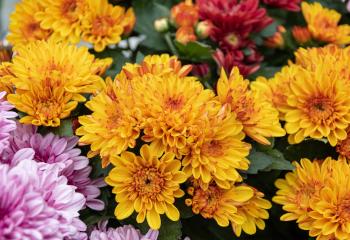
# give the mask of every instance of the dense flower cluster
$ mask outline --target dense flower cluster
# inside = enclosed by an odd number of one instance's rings
[[[189,179],[195,179],[199,191],[208,194],[213,186],[223,193],[237,187],[234,184],[243,180],[238,170],[248,170],[249,164],[248,156],[251,145],[243,141],[246,135],[263,144],[270,144],[267,137],[282,136],[286,133],[279,123],[278,112],[268,100],[258,91],[250,90],[248,80],[244,80],[240,74],[238,68],[234,68],[228,80],[224,70],[218,82],[218,96],[211,90],[205,89],[196,78],[187,76],[191,68],[180,64],[177,58],[166,55],[147,56],[140,64],[126,64],[113,81],[108,79],[103,91],[86,104],[93,114],[86,116],[82,116],[78,119],[82,125],[76,133],[82,136],[80,141],[85,144],[91,144],[91,156],[100,154],[103,159],[103,167],[111,162],[114,166],[106,180],[113,188],[118,204],[115,213],[118,220],[129,217],[135,210],[138,214],[136,220],[141,223],[146,219],[151,228],[158,229],[161,224],[160,215],[165,213],[173,222],[179,219],[179,212],[174,205],[175,198],[181,198],[184,194],[179,185]],[[240,220],[234,228],[238,236],[242,230],[250,235],[256,232],[256,226],[262,230],[264,226],[261,219],[267,219],[267,212],[253,217],[243,208],[239,208]],[[254,205],[254,195],[260,199],[263,195],[247,186],[241,194],[246,196],[240,205],[266,209],[270,204]],[[136,147],[136,140],[142,140],[147,143],[141,147],[140,156],[125,150]],[[234,194],[230,194],[229,201],[234,201]],[[243,111],[249,104],[249,111]],[[261,220],[251,221],[256,218]]]
[[[126,11],[123,7],[110,5],[107,0],[60,0],[53,2],[49,0],[39,1],[41,0],[24,0],[16,5],[16,9],[10,18],[9,34],[8,39],[13,45],[24,44],[37,40],[43,40],[52,39],[56,41],[60,41],[65,40],[73,43],[77,43],[82,40],[93,44],[95,51],[103,51],[107,45],[119,43],[121,36],[129,34],[132,30],[136,20],[132,7]]]

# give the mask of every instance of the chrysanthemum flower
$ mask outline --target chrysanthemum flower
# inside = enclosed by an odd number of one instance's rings
[[[176,24],[177,27],[194,27],[194,26],[198,21],[199,17],[198,6],[195,4],[193,4],[192,0],[186,0],[176,5],[171,8],[171,13],[170,18],[172,22]]]
[[[295,163],[296,168],[292,173],[288,173],[284,179],[280,179],[276,181],[276,185],[279,189],[276,195],[272,200],[283,205],[283,209],[288,212],[280,218],[284,221],[291,221],[296,220],[300,228],[305,230],[309,230],[309,235],[315,237],[319,240],[332,239],[339,239],[344,240],[350,238],[350,231],[348,227],[350,223],[349,202],[350,185],[349,181],[350,167],[346,161],[338,160],[338,161],[328,158],[322,161],[311,161],[307,159],[302,159],[301,164]]]
[[[347,86],[341,72],[329,69],[335,66],[322,65],[315,66],[315,71],[310,71],[300,67],[296,69],[295,80],[291,82],[287,102],[289,109],[285,115],[285,128],[289,136],[288,141],[293,144],[301,142],[304,138],[309,137],[320,139],[324,137],[328,139],[329,143],[334,146],[341,140],[345,139],[347,135],[346,130],[350,121],[350,97],[347,91]]]
[[[23,123],[30,123],[35,125],[56,126],[60,126],[60,119],[67,117],[70,113],[77,105],[79,101],[85,101],[84,93],[95,93],[99,88],[101,78],[96,73],[99,64],[95,62],[94,56],[88,53],[88,49],[84,47],[80,48],[63,43],[56,43],[53,41],[38,41],[16,47],[17,54],[10,65],[11,79],[16,88],[16,93],[8,96],[9,101],[19,110],[28,115],[19,120]]]
[[[274,202],[283,205],[283,209],[288,212],[280,217],[282,221],[297,221],[302,229],[308,229],[311,224],[311,220],[309,214],[311,210],[310,206],[313,198],[318,198],[327,181],[330,181],[330,173],[329,164],[325,162],[326,163],[321,164],[317,161],[312,162],[307,159],[301,159],[300,164],[294,161],[295,170],[286,174],[285,179],[278,179],[275,183],[276,187],[279,189],[273,199]],[[326,161],[332,161],[329,157]]]
[[[116,195],[117,206],[115,212],[117,219],[124,219],[128,217],[135,211],[138,213],[136,219],[138,223],[143,223],[146,217],[149,226],[153,229],[159,229],[161,225],[160,215],[165,213],[167,217],[173,221],[177,221],[180,216],[178,209],[174,205],[175,198],[182,197],[184,194],[179,185],[185,181],[186,177],[184,173],[180,171],[181,166],[181,162],[175,159],[174,153],[166,153],[160,157],[159,152],[147,145],[142,145],[140,152],[141,156],[137,156],[133,153],[129,152],[122,153],[121,156],[111,158],[111,162],[116,166],[110,172],[106,180],[109,185],[113,186],[113,191]]]
[[[259,7],[259,0],[254,0],[240,1],[234,0],[230,1],[224,0],[198,0],[197,3],[199,7],[199,13],[201,20],[209,20],[213,25],[210,35],[214,41],[223,43],[222,47],[226,49],[236,49],[241,45],[236,42],[239,36],[244,39],[248,37],[251,32],[258,32],[271,23],[272,19],[267,16],[266,9]]]
[[[129,89],[129,80],[121,77],[122,76],[117,76],[116,80],[107,79],[105,89],[85,105],[92,111],[92,114],[87,116],[80,116],[79,121],[82,126],[76,130],[76,134],[82,136],[79,142],[86,144],[91,144],[91,152],[87,155],[90,157],[99,153],[102,158],[102,166],[104,167],[109,164],[109,157],[118,155],[127,149],[128,147],[133,148],[140,133],[140,128],[138,118],[138,111],[135,107],[135,101],[132,94]]]
[[[82,193],[86,199],[86,205],[91,208],[97,210],[102,210],[104,207],[104,203],[100,200],[96,199],[100,194],[99,187],[105,185],[100,181],[103,179],[91,180],[89,176],[92,169],[89,165],[88,167],[89,161],[86,157],[81,156],[81,150],[75,147],[78,141],[78,137],[71,137],[69,138],[56,136],[50,132],[47,136],[43,136],[37,132],[37,128],[31,125],[27,125],[17,124],[16,130],[11,133],[10,144],[8,148],[6,149],[0,162],[6,163],[12,165],[19,164],[14,160],[14,155],[20,150],[26,148],[30,148],[34,150],[34,160],[36,161],[59,166],[58,167],[61,175],[67,177],[69,184],[77,187],[76,191]]]
[[[9,146],[10,132],[11,132],[16,129],[16,124],[14,120],[11,120],[11,118],[14,118],[18,115],[14,112],[10,111],[14,107],[12,105],[8,103],[5,99],[6,92],[0,92],[0,154]]]
[[[123,19],[123,23],[124,27],[123,34],[125,36],[129,35],[132,31],[136,23],[136,17],[133,8],[129,8],[124,15]]]
[[[214,219],[220,227],[226,227],[231,225],[236,236],[240,236],[242,231],[248,234],[256,234],[256,227],[263,230],[265,226],[263,219],[267,219],[269,216],[267,209],[271,208],[271,203],[261,197],[265,196],[253,188],[246,185],[231,186],[229,189],[222,189],[213,183],[205,190],[199,187],[194,184],[195,187],[189,187],[188,192],[191,198],[185,200],[186,204],[192,207],[192,211],[196,214],[201,214],[201,216],[207,219]]]
[[[114,239],[123,240],[157,240],[159,232],[156,230],[150,230],[143,236],[140,232],[140,231],[136,229],[132,226],[130,225],[126,225],[116,228],[107,228],[108,221],[102,221],[104,222],[99,222],[97,228],[96,228],[92,231],[89,239],[92,240],[116,240]]]
[[[255,81],[251,83],[251,89],[255,91],[260,91],[266,98],[270,100],[275,108],[279,111],[279,115],[280,119],[284,120],[284,113],[288,110],[288,106],[287,101],[290,90],[290,84],[295,78],[295,68],[297,67],[293,66],[286,66],[281,69],[281,71],[276,73],[275,76],[268,80],[263,77],[258,77]]]
[[[222,104],[228,104],[231,108],[232,111],[236,113],[237,119],[239,121],[243,124],[243,131],[250,137],[256,141],[263,144],[270,144],[266,137],[275,137],[284,136],[285,132],[280,124],[278,116],[278,111],[274,108],[269,100],[263,96],[260,91],[249,90],[249,81],[244,79],[242,75],[240,75],[238,68],[234,67],[228,79],[224,70],[222,69],[220,78],[217,85],[218,99]]]
[[[246,219],[242,224],[237,224],[233,222],[231,224],[233,230],[238,238],[243,230],[246,234],[252,235],[256,233],[257,228],[261,230],[265,230],[265,224],[264,220],[269,218],[269,214],[267,210],[272,207],[271,203],[267,200],[263,198],[264,194],[253,187],[247,186],[253,189],[254,193],[253,197],[246,202],[237,204],[237,215],[242,216]]]
[[[79,231],[85,231],[86,227],[78,218],[79,214],[78,212],[83,206],[85,201],[83,195],[75,192],[75,187],[68,185],[65,177],[59,177],[57,169],[41,165],[29,159],[22,159],[17,166],[11,168],[5,164],[0,164],[0,184],[1,188],[0,201],[2,207],[0,211],[0,239],[7,239],[86,239],[86,235]]]
[[[81,29],[81,20],[87,9],[87,0],[58,0],[53,2],[50,0],[42,0],[43,10],[39,12],[35,13],[35,19],[40,22],[40,27],[47,30],[52,30],[53,32],[52,38],[58,40],[68,40],[69,42],[76,43],[80,41]]]
[[[121,77],[127,77],[129,80],[136,79],[136,77],[141,77],[148,74],[154,75],[161,76],[169,74],[175,74],[180,77],[184,77],[188,75],[191,71],[192,67],[191,65],[184,65],[180,62],[176,56],[171,56],[167,54],[162,54],[160,55],[149,55],[145,57],[143,61],[139,64],[133,64],[127,63],[123,68],[121,73]]]
[[[311,33],[310,32],[307,27],[294,26],[292,29],[292,33],[293,37],[299,44],[303,44],[306,43],[312,39]]]
[[[193,42],[197,40],[197,37],[196,37],[194,28],[190,26],[183,26],[177,29],[175,38],[176,40],[177,41],[185,45],[190,42]]]
[[[33,41],[38,40],[47,40],[50,36],[53,30],[44,29],[40,27],[40,21],[36,20],[34,16],[37,12],[44,10],[43,6],[40,0],[24,0],[17,3],[15,11],[10,15],[9,34],[7,39],[12,45],[23,44]]]
[[[150,143],[161,151],[174,152],[177,156],[189,154],[190,146],[195,143],[202,133],[207,112],[210,104],[208,103],[213,99],[214,94],[211,90],[205,89],[201,83],[194,77],[180,77],[174,74],[168,74],[163,76],[149,75],[143,76],[141,80],[133,79],[135,82],[135,94],[137,101],[137,106],[142,112],[142,125],[144,134],[141,139]]]
[[[263,0],[264,3],[271,6],[287,10],[292,11],[299,11],[300,9],[300,4],[301,0]]]
[[[343,25],[338,25],[338,24],[342,15],[334,10],[325,8],[319,3],[317,2],[310,4],[306,2],[302,2],[302,11],[305,19],[307,23],[307,26],[313,38],[320,41],[328,43],[342,44],[346,44],[350,43],[350,25],[345,24]]]
[[[88,4],[88,11],[84,15],[82,22],[82,39],[94,45],[94,51],[100,52],[104,50],[107,45],[113,44],[117,44],[121,40],[121,36],[123,32],[125,23],[124,20],[125,9],[120,6],[114,6],[109,4],[107,0],[87,0]]]
[[[194,184],[195,188],[191,187],[188,189],[188,193],[192,197],[185,200],[186,204],[192,207],[192,211],[196,214],[199,214],[203,217],[207,219],[214,219],[220,227],[225,227],[229,226],[231,222],[238,224],[243,224],[246,219],[242,216],[237,214],[237,208],[236,206],[249,200],[254,196],[254,191],[250,187],[244,186],[235,186],[231,185],[230,189],[222,189],[216,185],[212,184],[205,190],[199,187]]]
[[[350,165],[344,161],[329,160],[334,162],[331,164],[332,180],[328,180],[328,184],[320,191],[318,199],[314,199],[311,203],[311,208],[312,210],[309,215],[311,219],[312,223],[310,228],[309,235],[318,239],[333,239],[346,240],[350,238],[350,196],[350,181],[349,177],[350,173]]]
[[[193,179],[200,180],[202,188],[206,188],[213,179],[216,184],[222,188],[230,189],[231,183],[243,180],[237,170],[247,170],[250,162],[245,158],[249,155],[250,145],[241,141],[245,136],[242,131],[243,127],[241,123],[237,121],[234,113],[227,112],[224,106],[210,119],[210,123],[204,130],[204,139],[196,142],[189,155],[184,157],[182,163],[184,167],[183,170],[189,177],[193,175]]]

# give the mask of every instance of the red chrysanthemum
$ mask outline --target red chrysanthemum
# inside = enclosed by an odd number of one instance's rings
[[[263,57],[260,53],[256,51],[256,48],[254,44],[250,44],[250,46],[247,46],[244,51],[242,50],[235,50],[227,52],[217,49],[213,56],[213,57],[217,64],[219,68],[223,68],[229,74],[234,66],[236,66],[239,68],[240,72],[243,76],[247,76],[257,71],[260,67],[260,63],[263,59]]]
[[[259,0],[196,0],[199,8],[199,15],[202,20],[207,20],[212,23],[213,27],[210,33],[210,36],[213,41],[220,42],[220,47],[223,49],[232,50],[241,48],[245,43],[245,39],[253,32],[259,32],[273,21],[271,18],[267,16],[266,9],[259,7]]]
[[[300,11],[300,4],[301,0],[263,0],[264,3],[271,6],[287,10],[292,11]]]

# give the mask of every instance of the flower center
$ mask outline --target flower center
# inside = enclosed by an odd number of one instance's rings
[[[115,23],[114,19],[110,16],[97,16],[94,20],[92,24],[92,34],[95,35],[100,36],[104,36],[108,35],[109,31],[114,24]]]
[[[222,196],[222,192],[220,189],[215,186],[209,186],[207,190],[204,190],[200,188],[195,191],[192,201],[192,208],[193,212],[197,214],[199,213],[205,218],[212,218],[219,207],[219,204]]]
[[[224,155],[224,150],[222,144],[218,141],[214,140],[208,143],[203,144],[202,151],[204,155],[206,155],[214,157],[220,157]]]
[[[231,46],[236,47],[239,45],[239,39],[236,34],[232,33],[228,34],[225,38],[226,40]]]
[[[64,14],[71,13],[75,11],[77,7],[77,1],[75,0],[65,0],[62,5],[61,8],[61,12]]]
[[[136,193],[140,196],[146,197],[148,199],[156,200],[158,195],[161,194],[165,184],[165,180],[163,175],[158,171],[158,169],[151,167],[147,168],[139,168],[137,172],[134,175],[133,180],[134,178],[133,186]]]
[[[307,102],[305,110],[309,115],[312,121],[316,122],[328,120],[330,116],[334,115],[333,114],[333,105],[331,100],[327,97],[326,97],[320,96],[322,97],[313,98],[308,101]]]
[[[184,98],[183,96],[180,96],[176,97],[170,97],[165,100],[165,104],[166,108],[171,110],[172,111],[178,110],[182,108],[184,104],[185,100],[184,102]]]
[[[339,205],[338,204],[337,210],[338,216],[341,224],[347,224],[350,220],[350,199],[343,199]]]

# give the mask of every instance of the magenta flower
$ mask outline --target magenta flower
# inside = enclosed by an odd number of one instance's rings
[[[14,158],[24,157],[16,166],[12,167],[6,164],[0,164],[0,239],[9,240],[21,240],[25,239],[32,240],[53,240],[62,239],[66,240],[71,239],[84,240],[88,237],[81,231],[85,231],[86,227],[78,218],[79,214],[78,211],[85,205],[85,199],[82,194],[75,192],[76,187],[67,184],[67,179],[63,176],[59,176],[59,170],[57,166],[43,163],[39,163],[27,158],[34,155],[33,149],[22,150],[21,154],[15,153]]]
[[[17,164],[17,161],[13,159],[15,153],[24,148],[30,148],[34,150],[34,159],[37,161],[57,166],[61,175],[65,176],[68,180],[68,184],[78,187],[76,191],[82,193],[86,199],[86,205],[92,209],[97,210],[104,210],[104,202],[96,198],[101,194],[99,188],[105,186],[103,179],[91,180],[89,176],[92,169],[89,165],[88,167],[89,161],[85,156],[81,156],[81,150],[75,147],[78,141],[78,137],[60,137],[50,133],[45,136],[43,136],[37,132],[37,128],[31,125],[23,125],[18,123],[17,128],[11,135],[9,148],[5,150],[1,162],[13,165]]]
[[[98,223],[98,227],[94,229],[91,233],[90,238],[90,240],[157,240],[159,232],[156,230],[149,230],[146,235],[142,236],[142,235],[139,230],[136,230],[133,226],[129,225],[125,225],[121,227],[115,228],[108,228],[107,230],[107,221],[103,221]]]
[[[14,107],[10,104],[4,99],[6,92],[2,91],[4,92],[0,92],[0,155],[3,151],[3,150],[9,146],[9,138],[10,134],[8,134],[16,128],[16,126],[15,121],[9,119],[14,118],[18,115],[14,112],[10,111]]]

